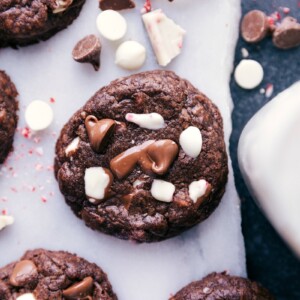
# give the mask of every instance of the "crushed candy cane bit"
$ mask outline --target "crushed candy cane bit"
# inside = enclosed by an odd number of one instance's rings
[[[268,84],[265,90],[265,95],[268,99],[269,98],[272,96],[274,89],[274,88],[273,84],[269,83],[271,84]]]

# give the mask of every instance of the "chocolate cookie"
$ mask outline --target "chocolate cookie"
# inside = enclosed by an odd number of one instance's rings
[[[224,272],[222,273],[213,273],[207,276],[200,281],[193,282],[182,289],[174,296],[169,299],[171,300],[238,300],[242,299],[249,300],[276,300],[267,290],[257,283],[244,278],[229,275]]]
[[[217,108],[210,100],[187,81],[180,78],[172,72],[157,70],[138,74],[116,80],[96,93],[83,108],[76,112],[62,130],[56,146],[55,173],[62,193],[66,200],[78,217],[82,218],[89,227],[120,238],[146,242],[160,241],[178,234],[206,219],[218,205],[224,192],[227,179],[227,157],[223,135],[222,118]]]
[[[67,300],[71,299],[98,300],[116,300],[117,298],[113,291],[106,274],[96,265],[89,262],[82,258],[64,251],[49,251],[42,249],[29,251],[17,262],[12,263],[0,269],[0,299],[3,300]]]
[[[0,2],[0,47],[13,46],[22,46],[38,42],[40,40],[46,40],[59,31],[65,28],[73,22],[79,14],[85,0],[5,0]]]
[[[3,163],[11,149],[12,149],[13,139],[18,119],[17,115],[18,105],[16,98],[18,94],[16,89],[14,85],[11,81],[8,75],[4,72],[0,70],[0,146],[1,144],[0,151],[0,163]]]

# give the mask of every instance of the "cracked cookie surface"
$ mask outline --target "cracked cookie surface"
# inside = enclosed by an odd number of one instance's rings
[[[0,163],[3,163],[12,148],[14,135],[17,125],[18,119],[17,115],[18,105],[16,98],[18,94],[15,86],[12,82],[8,75],[3,71],[0,71],[0,146],[1,144],[0,151]]]
[[[46,40],[59,31],[65,28],[73,22],[79,14],[85,0],[2,0],[0,3],[0,47],[13,46],[11,47],[23,46],[37,42],[41,40]]]
[[[55,173],[62,193],[67,203],[72,209],[89,227],[120,238],[146,242],[160,241],[178,234],[206,219],[217,207],[224,193],[227,179],[227,157],[224,140],[222,118],[217,108],[210,100],[187,81],[178,77],[174,72],[157,70],[137,74],[116,80],[101,89],[78,111],[74,114],[62,130],[56,146]],[[190,133],[185,136],[185,144],[181,138],[182,132],[191,127],[201,135],[202,141],[201,153],[192,158],[184,149],[194,146],[199,153],[199,140],[190,140]]]
[[[191,283],[182,289],[174,296],[169,299],[172,300],[238,300],[242,299],[253,300],[276,300],[266,289],[256,282],[251,281],[245,278],[234,276],[230,276],[224,272],[222,273],[214,273],[210,274],[200,281],[196,281]]]
[[[35,249],[37,250],[27,251],[21,259],[4,267],[0,268],[0,299],[7,300],[14,300],[27,294],[32,296],[25,299],[48,300],[65,300],[69,299],[104,300],[118,300],[113,291],[106,274],[95,264],[89,262],[84,259],[77,256],[77,255],[62,251],[49,251],[42,249]]]

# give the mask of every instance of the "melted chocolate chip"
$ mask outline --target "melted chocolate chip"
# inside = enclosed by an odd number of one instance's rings
[[[131,0],[100,0],[100,4],[99,2],[100,8],[102,10],[109,10],[109,9],[113,10],[117,10],[130,9],[135,7],[135,3]]]
[[[86,127],[90,143],[92,148],[96,153],[100,153],[107,144],[108,141],[114,130],[116,124],[114,120],[108,119],[103,119],[98,121],[98,120],[95,116],[89,115],[85,120],[85,127]]]
[[[273,34],[273,42],[276,47],[282,49],[288,49],[296,47],[300,45],[300,25],[297,21],[297,20],[291,17],[286,17],[282,20],[281,24],[278,25]]]
[[[120,179],[128,175],[134,168],[138,163],[145,173],[155,174],[162,175],[166,173],[174,160],[178,153],[178,147],[176,143],[171,140],[160,140],[158,141],[148,141],[138,146],[133,147],[120,154],[111,160],[110,165],[112,172]]]
[[[83,63],[88,63],[92,64],[95,70],[98,71],[100,66],[100,65],[101,44],[99,38],[94,35],[88,35],[79,41],[75,46],[72,53],[73,59],[78,62]]]
[[[24,286],[29,284],[35,281],[38,275],[37,269],[35,265],[32,261],[28,260],[22,260],[16,264],[10,277],[10,281],[11,285],[18,287]]]
[[[269,26],[268,19],[265,13],[259,10],[253,10],[249,12],[244,16],[244,17],[241,24],[241,33],[244,40],[250,43],[255,43],[260,41],[265,38],[268,33],[269,29]]]
[[[80,282],[74,284],[65,290],[63,292],[63,296],[67,299],[73,300],[78,299],[88,299],[88,296],[92,293],[93,285],[93,278],[91,277],[86,277]]]
[[[198,209],[201,205],[206,198],[207,200],[207,198],[211,192],[212,190],[212,185],[209,183],[207,183],[207,185],[206,190],[204,195],[198,198],[195,204],[195,207]]]
[[[159,140],[148,146],[147,151],[148,157],[151,159],[152,163],[151,170],[155,173],[161,175],[165,174],[174,160],[177,155],[179,150],[177,144],[171,140]]]

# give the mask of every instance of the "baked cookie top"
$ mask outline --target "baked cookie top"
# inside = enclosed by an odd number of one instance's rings
[[[4,71],[0,71],[0,146],[1,144],[0,151],[0,163],[3,163],[11,149],[12,149],[13,139],[18,119],[17,115],[18,105],[16,98],[18,94],[14,84],[12,82],[8,75]]]
[[[171,300],[238,300],[242,299],[249,300],[275,300],[275,298],[263,287],[259,284],[248,279],[235,276],[231,276],[225,272],[221,273],[214,273],[210,274],[200,281],[193,282],[188,285],[182,289],[174,296],[169,299]]]
[[[49,38],[57,32],[67,27],[78,15],[85,0],[0,0],[0,47],[11,46],[22,46],[38,42],[40,40],[45,40]]]
[[[18,261],[10,264],[0,269],[0,299],[5,300],[63,300],[80,299],[91,300],[95,299],[108,300],[116,300],[117,298],[113,291],[106,274],[95,264],[89,262],[82,258],[70,253],[62,251],[49,251],[42,249],[29,251]]]
[[[204,95],[189,83],[172,72],[159,70],[141,73],[116,80],[98,91],[79,111],[74,114],[62,130],[56,146],[55,173],[62,193],[73,210],[89,227],[121,238],[145,242],[159,241],[176,235],[206,219],[218,205],[224,192],[227,176],[227,156],[224,143],[222,119],[217,107]]]

